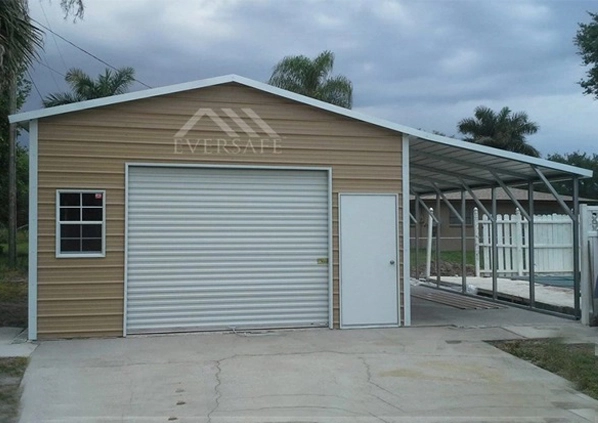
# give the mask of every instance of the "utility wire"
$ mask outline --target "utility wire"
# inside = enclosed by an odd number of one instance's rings
[[[42,101],[43,103],[43,96],[42,96],[40,91],[37,86],[29,70],[27,69],[26,71],[29,78],[29,79],[33,85],[37,93]]]
[[[42,61],[37,60],[39,61],[38,62],[47,68],[51,70],[53,70],[49,65],[48,61],[47,60],[43,55],[42,57]],[[57,89],[60,89],[60,86],[57,81],[53,73],[51,72],[50,71],[50,75]],[[53,72],[60,73],[56,71],[55,71]]]
[[[102,59],[79,46],[62,36],[33,18],[30,19],[39,25],[43,28],[50,32],[77,49],[88,55],[107,66],[112,69],[118,71],[118,69]],[[152,87],[142,82],[137,79],[134,79],[135,81],[148,88],[152,88]]]
[[[56,70],[43,62],[39,60],[38,59],[37,63],[45,67],[51,71],[55,73],[56,73],[64,78],[66,78],[66,75],[61,72]]]
[[[57,42],[55,34],[52,34],[52,37],[57,50],[59,54],[65,69],[65,72],[68,71],[68,67],[65,60],[60,48]],[[49,28],[51,29],[51,26],[44,7],[43,4],[43,0],[40,0],[39,3],[46,22]]]

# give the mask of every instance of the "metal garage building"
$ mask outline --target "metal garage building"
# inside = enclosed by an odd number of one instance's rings
[[[373,118],[237,76],[228,76],[12,115],[10,120],[29,127],[30,147],[29,338],[116,336],[138,333],[296,327],[393,327],[410,324],[409,271],[409,214],[409,195],[524,183],[590,176],[589,171],[445,138]]]

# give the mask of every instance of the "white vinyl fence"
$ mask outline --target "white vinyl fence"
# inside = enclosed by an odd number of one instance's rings
[[[534,215],[534,244],[535,272],[549,274],[573,272],[573,223],[568,215]],[[529,223],[517,209],[514,215],[497,215],[497,247],[498,251],[497,266],[497,271],[500,276],[522,276],[529,273]],[[484,214],[480,220],[477,207],[474,211],[474,227],[476,276],[489,276],[492,272],[492,223],[488,216]]]

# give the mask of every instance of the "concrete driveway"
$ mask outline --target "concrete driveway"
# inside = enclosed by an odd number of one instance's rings
[[[246,334],[206,334],[136,337],[124,339],[80,340],[44,342],[35,350],[24,380],[21,422],[323,422],[594,422],[598,403],[574,391],[565,380],[496,349],[481,340],[516,338],[515,333],[499,328],[424,327],[399,329],[334,331],[322,329]]]

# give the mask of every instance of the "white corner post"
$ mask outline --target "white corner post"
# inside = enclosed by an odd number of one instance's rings
[[[435,257],[436,279],[437,287],[440,287],[441,277],[440,273],[441,268],[440,259],[440,250],[441,246],[440,239],[441,234],[440,215],[441,202],[440,195],[436,193],[436,210],[438,222],[435,233],[436,234],[435,243]]]
[[[587,219],[589,215],[588,212],[587,204],[580,204],[580,226],[581,262],[580,272],[581,274],[580,280],[581,286],[581,324],[588,326],[590,323],[590,317],[592,313],[593,304],[592,299],[592,281],[590,265],[589,244],[589,230],[590,230]]]
[[[419,249],[420,251],[420,246],[421,224],[420,225],[421,217],[421,212],[419,200],[420,200],[418,193],[417,195],[416,193],[414,202],[415,212],[415,269],[416,279],[419,280],[421,276],[420,274],[420,270],[419,266],[420,262],[419,257],[420,259]]]
[[[515,262],[518,276],[523,276],[523,239],[523,231],[521,210],[517,207],[516,209],[515,237],[514,235],[516,248],[515,257]]]
[[[497,219],[497,209],[496,188],[492,186],[491,191],[492,215],[492,283],[492,297],[495,301],[497,299],[498,283],[498,242]]]
[[[28,262],[28,339],[34,342],[37,338],[37,268],[38,234],[38,120],[32,120],[29,124],[29,203]]]
[[[479,278],[481,273],[480,270],[480,245],[479,222],[479,212],[477,206],[473,210],[474,239],[474,246],[475,268],[475,276]]]
[[[573,188],[573,246],[573,258],[574,280],[574,310],[576,319],[580,319],[581,315],[580,300],[580,280],[581,276],[580,269],[580,250],[581,246],[580,239],[580,230],[579,219],[580,215],[579,192],[579,178],[574,176],[572,180]]]
[[[465,190],[461,189],[461,239],[462,261],[461,265],[462,269],[462,292],[465,293],[467,292],[467,253],[467,244],[466,237],[467,235],[466,230],[467,218],[466,205]]]
[[[434,218],[434,209],[429,207],[428,212],[428,222],[427,233],[426,256],[426,268],[425,279],[430,281],[431,277],[431,271],[432,249],[432,245]]]
[[[527,242],[528,246],[528,257],[529,261],[528,265],[529,283],[529,305],[532,309],[535,305],[535,233],[534,212],[535,214],[534,205],[534,184],[531,180],[528,184],[528,238]]]
[[[409,154],[410,150],[409,141],[409,136],[403,134],[402,141],[402,206],[403,210],[402,217],[403,247],[403,290],[404,326],[411,326],[411,307],[410,284],[411,275],[410,262],[410,171],[409,163],[410,159]]]

